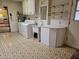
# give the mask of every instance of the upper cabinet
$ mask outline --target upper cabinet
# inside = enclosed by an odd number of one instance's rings
[[[24,14],[28,13],[28,9],[27,11],[28,5],[27,7],[28,3],[27,5],[28,1],[29,0],[23,0],[22,4],[23,10],[23,14]]]
[[[23,14],[28,15],[34,15],[35,13],[35,0],[23,0],[22,4],[23,6]]]

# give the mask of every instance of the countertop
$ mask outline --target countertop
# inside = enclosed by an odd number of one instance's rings
[[[45,28],[52,28],[57,29],[62,28],[66,28],[68,26],[60,25],[44,25],[40,26],[36,25],[32,25],[33,27],[37,27],[40,28],[38,27]]]

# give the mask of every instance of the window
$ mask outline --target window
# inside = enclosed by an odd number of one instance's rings
[[[79,0],[77,0],[76,6],[75,15],[75,20],[79,20]]]
[[[40,8],[41,18],[42,20],[46,20],[47,12],[47,6],[40,7],[41,9]]]

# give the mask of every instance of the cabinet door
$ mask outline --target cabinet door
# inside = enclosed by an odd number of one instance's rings
[[[29,0],[28,3],[28,15],[34,15],[35,13],[35,0]]]
[[[24,0],[22,3],[23,7],[23,14],[27,15],[28,13],[28,0]]]
[[[40,6],[47,6],[48,4],[48,0],[40,0]]]
[[[24,8],[25,2],[23,0],[22,4],[23,12],[24,15],[25,11],[25,6]]]

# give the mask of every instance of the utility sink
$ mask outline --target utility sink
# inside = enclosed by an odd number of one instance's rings
[[[65,30],[66,26],[60,25],[45,25],[41,26],[41,42],[48,46],[50,48],[55,48],[63,45],[64,43],[65,34]]]

